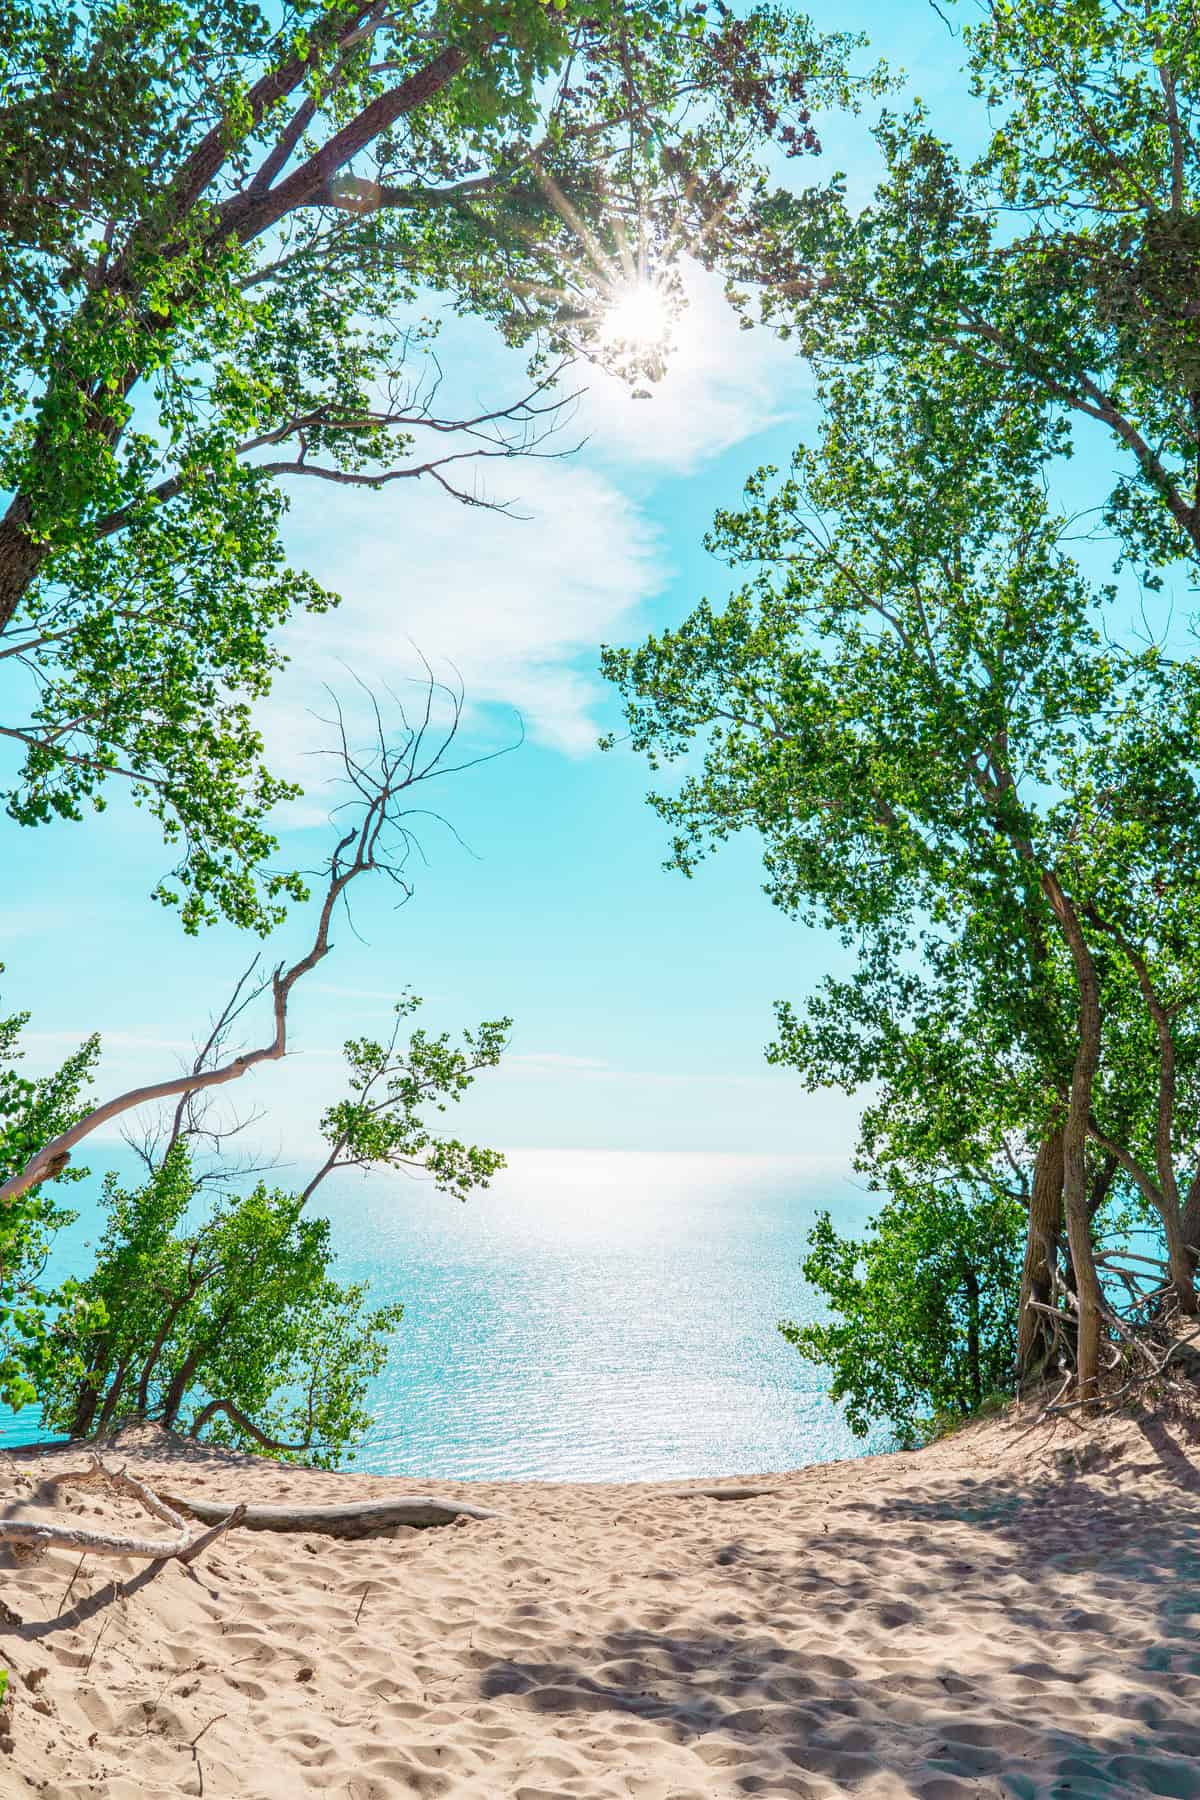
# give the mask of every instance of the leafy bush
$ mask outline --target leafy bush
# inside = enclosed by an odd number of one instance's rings
[[[906,1449],[976,1410],[995,1392],[1011,1390],[1024,1233],[1024,1210],[1008,1197],[951,1188],[911,1185],[894,1192],[860,1240],[838,1236],[827,1210],[818,1215],[803,1265],[804,1278],[825,1298],[834,1316],[828,1323],[782,1323],[779,1330],[804,1358],[832,1370],[832,1399],[843,1402],[851,1429],[862,1437],[873,1421],[888,1420]]]
[[[186,1146],[177,1143],[141,1189],[126,1191],[110,1175],[102,1193],[108,1217],[93,1273],[79,1286],[85,1308],[62,1317],[49,1340],[40,1384],[45,1424],[80,1437],[146,1418],[221,1443],[332,1467],[371,1423],[362,1403],[368,1380],[382,1368],[402,1307],[369,1308],[364,1284],[339,1285],[332,1277],[328,1222],[303,1217],[301,1197],[258,1184],[245,1196],[221,1196],[196,1223],[188,1221],[197,1190]]]
[[[47,1336],[55,1316],[73,1310],[86,1317],[86,1304],[74,1283],[68,1281],[47,1289],[43,1283],[53,1237],[76,1216],[54,1197],[59,1184],[85,1178],[85,1168],[63,1168],[50,1180],[0,1207],[0,1401],[16,1410],[36,1399],[35,1375],[43,1360]],[[77,1116],[99,1052],[98,1040],[90,1038],[51,1075],[31,1081],[14,1066],[20,1060],[19,1038],[28,1016],[19,1014],[0,1020],[0,1181],[21,1169],[38,1143],[68,1127]]]
[[[38,1399],[45,1427],[81,1439],[144,1420],[214,1442],[324,1466],[335,1466],[371,1425],[364,1403],[369,1382],[383,1367],[402,1306],[370,1307],[367,1284],[336,1281],[328,1222],[305,1211],[319,1185],[338,1169],[382,1167],[424,1173],[439,1189],[459,1199],[487,1184],[504,1159],[495,1151],[435,1133],[429,1119],[462,1099],[478,1072],[499,1062],[510,1021],[487,1021],[460,1039],[416,1029],[402,1042],[402,1026],[421,1003],[411,994],[398,1001],[388,1037],[347,1041],[348,1091],[320,1120],[328,1154],[301,1192],[256,1185],[247,1193],[217,1170],[194,1167],[193,1145],[223,1141],[185,1093],[163,1138],[143,1145],[147,1179],[132,1189],[108,1175],[100,1198],[107,1217],[92,1270],[84,1280],[44,1292],[36,1285],[55,1230],[72,1217],[45,1199],[41,1182],[0,1213],[0,1256],[7,1254],[0,1297],[3,1397],[15,1406]],[[74,1102],[97,1048],[91,1043],[58,1075],[40,1084],[20,1083],[0,1070],[0,1148],[18,1168]],[[0,1028],[0,1059],[23,1021]]]

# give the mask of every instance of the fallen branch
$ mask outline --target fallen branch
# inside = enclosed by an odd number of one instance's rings
[[[690,1485],[666,1490],[666,1497],[682,1499],[705,1498],[721,1501],[740,1501],[770,1496],[779,1492],[778,1486],[767,1487],[740,1485],[714,1486]]]
[[[61,1486],[99,1482],[138,1501],[153,1516],[174,1528],[174,1538],[156,1538],[124,1533],[106,1533],[83,1527],[46,1521],[0,1517],[0,1542],[11,1542],[38,1549],[78,1550],[82,1557],[91,1554],[125,1555],[152,1561],[177,1560],[189,1564],[227,1530],[241,1523],[247,1510],[241,1505],[223,1509],[221,1518],[210,1529],[194,1534],[184,1518],[146,1485],[123,1470],[110,1470],[96,1456],[88,1469],[65,1471],[48,1477],[36,1492],[35,1498],[51,1497]]]
[[[421,1496],[320,1506],[263,1505],[246,1507],[240,1523],[244,1529],[321,1534],[350,1537],[380,1533],[399,1526],[426,1528],[452,1524],[459,1519],[484,1520],[501,1516],[492,1511],[467,1504]],[[169,1496],[170,1504],[204,1522],[221,1520],[229,1510],[227,1502],[180,1496]]]

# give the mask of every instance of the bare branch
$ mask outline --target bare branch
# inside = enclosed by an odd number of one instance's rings
[[[105,1533],[78,1526],[56,1524],[52,1521],[0,1518],[0,1540],[38,1548],[78,1550],[82,1554],[107,1554],[136,1557],[151,1561],[177,1560],[191,1562],[225,1532],[243,1521],[247,1508],[237,1505],[207,1531],[192,1533],[184,1518],[143,1483],[123,1470],[109,1470],[98,1456],[94,1456],[88,1470],[63,1472],[43,1482],[35,1497],[52,1494],[61,1486],[100,1482],[137,1500],[150,1514],[173,1527],[174,1538],[158,1538],[127,1534]]]
[[[354,813],[323,870],[325,892],[309,950],[289,966],[279,965],[270,978],[274,1027],[271,1041],[212,1066],[130,1089],[95,1107],[35,1152],[20,1171],[0,1185],[0,1202],[11,1203],[63,1168],[75,1146],[110,1121],[144,1106],[209,1090],[239,1080],[261,1063],[281,1060],[287,1052],[288,1005],[296,984],[322,961],[331,948],[330,933],[335,912],[354,882],[367,874],[382,874],[409,893],[402,871],[416,840],[403,822],[402,795],[434,772],[435,765],[459,727],[461,704],[456,704],[443,744],[433,762],[420,767],[416,760],[422,736],[409,732],[396,748],[386,740],[377,714],[378,740],[368,761],[352,754],[339,710],[338,721],[342,764],[357,797],[335,810]],[[226,1008],[230,1022],[241,1007]]]

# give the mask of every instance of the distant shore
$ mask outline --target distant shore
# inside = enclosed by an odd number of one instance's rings
[[[735,1800],[748,1795],[959,1800],[1058,1793],[1200,1794],[1200,1665],[1187,1598],[1199,1573],[1200,1432],[1185,1419],[1107,1420],[1085,1437],[1074,1425],[993,1419],[926,1449],[696,1487],[767,1490],[720,1499],[672,1484],[436,1483],[309,1471],[180,1443],[150,1429],[124,1436],[119,1459],[159,1492],[288,1507],[429,1492],[495,1509],[497,1517],[350,1540],[277,1531],[231,1532],[194,1568],[46,1552],[27,1560],[3,1550],[2,1659],[10,1671],[10,1750],[0,1758],[0,1794],[54,1800],[158,1800],[191,1793],[212,1800],[292,1800],[306,1792],[364,1800],[425,1796],[527,1800]],[[34,1482],[83,1458],[57,1450],[0,1457],[5,1511],[28,1510]],[[112,1530],[135,1519],[133,1504],[89,1488],[62,1489],[53,1516]]]

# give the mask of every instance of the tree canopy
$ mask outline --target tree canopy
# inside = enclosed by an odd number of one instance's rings
[[[597,349],[596,317],[621,282],[686,250],[710,263],[726,259],[764,189],[760,155],[772,140],[796,155],[814,146],[813,109],[849,93],[844,39],[822,39],[789,6],[755,5],[742,16],[670,0],[592,3],[292,0],[282,7],[228,0],[101,0],[74,10],[15,0],[0,30],[0,489],[0,657],[5,661],[2,735],[22,759],[7,778],[8,812],[26,826],[79,817],[123,780],[158,819],[179,860],[157,891],[191,930],[219,916],[266,931],[304,887],[297,873],[269,868],[271,807],[292,790],[266,768],[253,711],[281,665],[277,628],[300,609],[325,610],[336,598],[286,561],[279,534],[289,487],[315,481],[374,487],[433,480],[470,505],[489,503],[473,474],[482,459],[534,453],[555,422],[561,361]],[[441,402],[432,307],[477,315],[533,358],[527,391],[472,410]]]
[[[980,369],[1003,372],[1041,399],[1052,417],[1106,433],[1121,457],[1113,484],[1095,499],[1123,552],[1152,580],[1175,559],[1200,553],[1200,317],[1195,298],[1200,260],[1200,45],[1190,4],[1127,6],[1108,0],[1064,0],[1049,8],[1030,0],[989,0],[978,9],[956,9],[967,53],[970,93],[988,107],[993,127],[982,155],[965,161],[936,130],[927,109],[884,115],[875,134],[887,171],[871,203],[855,213],[837,187],[782,199],[774,220],[786,275],[773,285],[767,308],[817,364],[828,369],[909,357],[937,344]]]
[[[785,478],[760,470],[740,510],[719,515],[709,547],[758,573],[723,609],[702,604],[679,629],[605,661],[625,697],[635,747],[701,769],[653,801],[674,830],[673,864],[687,872],[730,832],[749,827],[762,837],[768,894],[787,911],[832,925],[855,954],[854,972],[781,1009],[774,1059],[794,1065],[810,1083],[881,1084],[864,1120],[863,1163],[891,1197],[859,1261],[829,1230],[814,1246],[814,1270],[854,1313],[839,1354],[870,1344],[869,1316],[939,1213],[967,1240],[976,1215],[954,1214],[985,1186],[1028,1209],[1016,1362],[1028,1374],[1052,1351],[1080,1371],[1076,1403],[1092,1403],[1102,1361],[1129,1368],[1141,1325],[1194,1309],[1200,1229],[1196,1047],[1196,659],[1120,613],[1122,568],[1152,589],[1194,563],[1200,546],[1200,368],[1196,305],[1199,61],[1192,9],[1071,0],[1052,8],[995,0],[965,17],[968,88],[989,110],[985,148],[960,157],[922,106],[884,114],[875,133],[885,173],[870,203],[854,209],[841,182],[777,196],[763,214],[764,312],[813,367],[823,431]],[[1110,541],[1115,583],[1087,581],[1068,550],[1074,525],[1050,499],[1062,461],[1099,426],[1120,452],[1115,477],[1100,477],[1092,515]],[[1124,1319],[1110,1306],[1112,1259],[1101,1234],[1114,1208],[1162,1234],[1165,1284],[1146,1272]],[[944,1292],[918,1357],[930,1379],[954,1311]]]
[[[1197,665],[1108,635],[1113,590],[1092,590],[1067,551],[1068,522],[1048,504],[1043,473],[1062,440],[1041,399],[1008,376],[931,347],[896,366],[833,372],[823,384],[821,442],[798,451],[787,478],[765,469],[750,481],[745,509],[719,515],[711,547],[757,572],[720,612],[704,603],[679,627],[632,651],[608,651],[604,667],[624,694],[633,745],[659,763],[702,752],[676,790],[652,798],[674,831],[672,862],[686,873],[733,831],[750,828],[762,837],[768,894],[789,913],[832,926],[857,954],[854,974],[821,983],[801,1018],[784,1005],[774,1058],[799,1068],[810,1085],[885,1083],[865,1126],[879,1184],[909,1200],[919,1182],[928,1221],[933,1175],[949,1190],[1019,1163],[1061,1133],[1072,1292],[1083,1328],[1103,1310],[1089,1206],[1098,1168],[1111,1160],[1157,1218],[1179,1307],[1195,1311],[1199,1122],[1196,1053]],[[1019,1177],[1014,1196],[1030,1205],[1030,1183]]]

